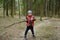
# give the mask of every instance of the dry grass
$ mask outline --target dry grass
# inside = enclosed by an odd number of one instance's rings
[[[21,40],[20,36],[23,37],[23,35],[22,32],[25,30],[26,26],[25,22],[24,23],[21,23],[11,26],[10,28],[7,28],[7,29],[3,29],[5,27],[13,23],[15,23],[23,20],[23,19],[11,18],[11,17],[7,17],[7,18],[0,18],[0,40],[13,40],[14,38],[18,38],[14,40],[17,40],[17,39],[19,40],[20,39]],[[56,21],[54,21],[56,24],[55,24],[52,22],[52,25],[48,26],[47,25],[43,27],[37,27],[38,29],[36,29],[36,39],[35,38],[34,39],[33,38],[28,38],[28,40],[58,40],[56,35],[56,27],[53,26],[57,24]],[[35,25],[37,25],[40,24],[42,21],[40,21],[39,20],[35,22]],[[6,32],[3,34],[3,32]],[[1,35],[2,33],[3,35]],[[43,22],[45,24],[44,22]],[[60,29],[58,31],[60,30]],[[43,24],[42,24],[43,25]],[[54,25],[53,25],[54,24]],[[29,34],[28,35],[29,35]],[[30,36],[29,37],[30,37]]]
[[[57,28],[50,26],[46,26],[48,27],[43,27],[39,29],[38,28],[37,34],[38,38],[40,38],[42,40],[57,40],[56,35],[55,29]]]

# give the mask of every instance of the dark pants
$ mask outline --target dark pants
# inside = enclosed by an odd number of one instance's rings
[[[34,34],[34,30],[33,26],[27,26],[25,33],[25,37],[30,29],[32,33],[33,36]]]

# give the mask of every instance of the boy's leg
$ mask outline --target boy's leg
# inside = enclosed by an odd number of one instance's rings
[[[29,27],[27,27],[25,33],[25,39],[28,32],[29,28]]]
[[[34,38],[35,37],[34,33],[34,29],[35,28],[31,27],[31,31]]]

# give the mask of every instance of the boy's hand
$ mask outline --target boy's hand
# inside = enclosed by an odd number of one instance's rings
[[[31,20],[34,20],[32,17]]]

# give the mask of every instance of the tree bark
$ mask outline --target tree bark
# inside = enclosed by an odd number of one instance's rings
[[[6,16],[9,16],[8,11],[8,0],[6,0]]]
[[[11,0],[11,16],[14,17],[14,0]]]
[[[19,20],[20,18],[20,1],[18,0],[18,4],[19,16]]]
[[[3,17],[5,17],[5,0],[3,0]]]

